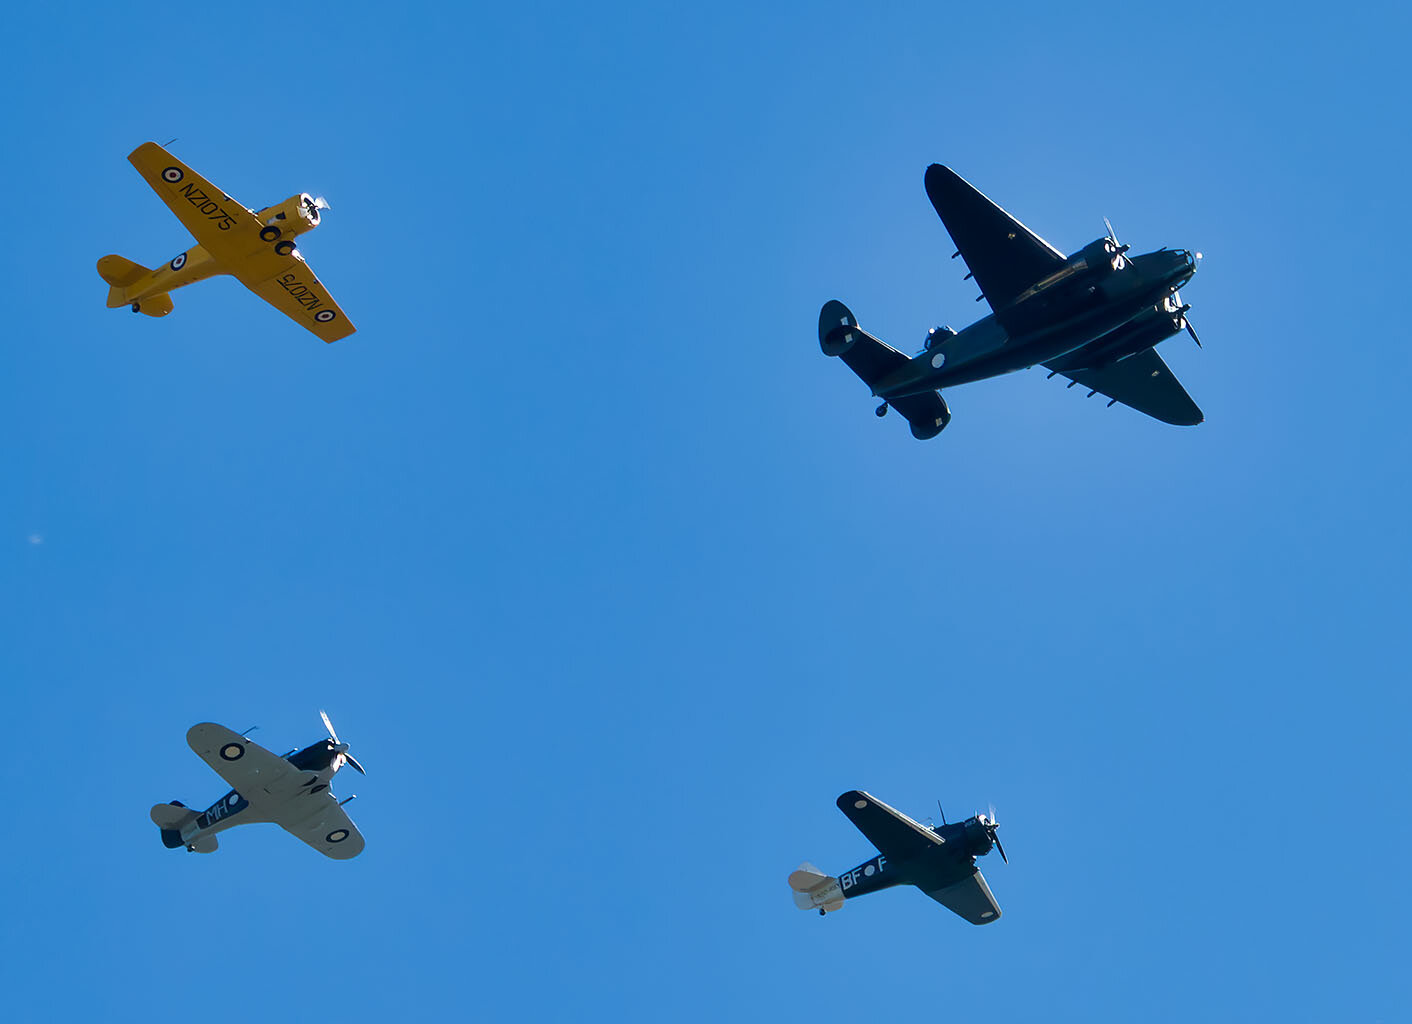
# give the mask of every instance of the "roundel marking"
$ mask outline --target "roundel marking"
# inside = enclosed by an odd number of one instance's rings
[[[337,315],[335,311],[326,309],[315,314],[314,319],[321,323],[326,323],[335,319]]]
[[[180,182],[184,178],[184,173],[180,167],[171,166],[165,169],[161,172],[161,176],[164,181],[173,184]]]
[[[862,809],[867,807],[867,801],[861,799],[854,802],[855,809]]]
[[[219,752],[222,759],[229,761],[234,761],[239,759],[244,755],[245,751],[244,746],[238,743],[229,743],[222,747]]]
[[[171,260],[169,266],[174,271],[180,270],[185,264],[187,260],[187,253],[182,253]]]
[[[875,866],[872,864],[868,864],[864,869],[863,873],[865,877],[869,877],[873,875],[875,871]]]
[[[349,836],[349,831],[345,829],[338,829],[329,833],[326,837],[326,841],[330,843],[336,843],[344,841]]]
[[[980,915],[982,919],[986,919],[994,916],[994,912],[987,910]]]
[[[931,362],[932,367],[938,369],[942,367],[946,361],[946,357],[944,353],[938,352],[932,357]]]
[[[232,807],[240,801],[240,795],[236,792],[232,792],[228,797],[226,802],[228,806]]]

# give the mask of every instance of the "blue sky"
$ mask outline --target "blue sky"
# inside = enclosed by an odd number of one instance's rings
[[[30,8],[13,16],[1,180],[11,201],[0,506],[8,901],[0,936],[7,1020],[307,1017],[376,1021],[411,1013],[544,1020],[884,1019],[921,1012],[1004,1020],[1393,1019],[1405,1005],[1407,812],[1405,319],[1406,13],[1292,5],[1275,20],[1233,4],[1175,8],[852,4],[465,8],[363,5],[152,11]],[[1104,215],[1136,252],[1177,245],[1206,253],[1185,296],[1206,349],[1176,337],[1161,350],[1208,417],[1198,429],[1171,428],[1029,373],[955,389],[946,434],[922,445],[816,344],[818,306],[842,297],[869,329],[910,352],[935,323],[962,326],[983,312],[921,187],[925,166],[945,161],[1065,252],[1102,235]],[[250,207],[310,190],[334,206],[301,250],[360,331],[327,347],[226,278],[179,291],[162,321],[106,309],[93,261],[111,251],[154,266],[191,242],[124,158],[141,141],[175,139],[172,151]],[[168,798],[205,806],[225,789],[182,740],[191,723],[218,720],[279,751],[317,739],[323,705],[370,774],[336,781],[369,845],[352,863],[330,863],[269,825],[230,832],[209,858],[163,850],[146,810]],[[981,862],[1006,917],[976,930],[909,889],[858,900],[825,920],[793,909],[784,877],[803,859],[840,872],[872,853],[832,801],[857,786],[923,818],[940,798],[955,818],[995,802],[1011,863]]]

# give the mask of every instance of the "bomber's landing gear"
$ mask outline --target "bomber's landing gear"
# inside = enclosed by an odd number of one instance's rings
[[[131,312],[136,313],[140,313],[140,308],[139,304],[135,302],[131,306]]]
[[[887,413],[890,405],[886,402],[883,402],[875,411],[875,415],[880,418],[884,417]]]

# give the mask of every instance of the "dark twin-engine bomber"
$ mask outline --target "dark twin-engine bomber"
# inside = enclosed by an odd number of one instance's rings
[[[1089,389],[1089,396],[1100,393],[1166,423],[1195,426],[1204,416],[1156,352],[1154,346],[1186,329],[1196,339],[1177,291],[1194,275],[1200,255],[1168,248],[1130,258],[1112,231],[1067,258],[948,168],[932,164],[924,176],[927,194],[964,260],[993,313],[960,332],[943,326],[929,330],[924,349],[913,359],[862,330],[850,309],[837,299],[824,304],[819,321],[820,346],[826,355],[840,357],[883,401],[876,413],[882,417],[891,406],[905,417],[918,440],[937,436],[952,416],[939,390],[1040,365]]]

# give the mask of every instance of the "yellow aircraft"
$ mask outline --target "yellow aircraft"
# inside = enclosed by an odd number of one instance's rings
[[[132,152],[128,159],[195,238],[197,245],[153,271],[118,255],[106,255],[97,261],[98,274],[111,286],[106,304],[111,308],[127,305],[134,311],[160,318],[173,310],[171,290],[220,274],[229,274],[265,300],[328,343],[352,334],[356,330],[296,250],[295,237],[318,226],[326,201],[302,193],[258,212],[244,208],[156,144],[148,141]]]

